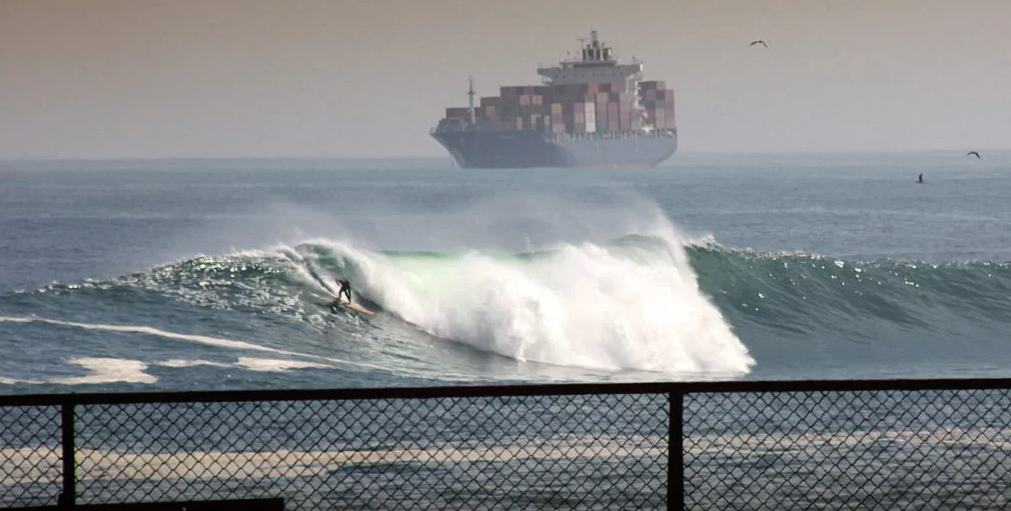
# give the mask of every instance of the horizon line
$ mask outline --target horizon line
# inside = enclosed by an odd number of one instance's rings
[[[24,162],[28,161],[43,162],[76,161],[210,161],[235,160],[254,160],[258,161],[277,160],[293,161],[298,160],[362,161],[443,160],[452,160],[452,156],[420,155],[407,155],[405,156],[121,156],[99,157],[22,157],[16,158],[0,157],[0,162]],[[990,152],[1011,152],[1011,148],[977,148],[975,149],[904,149],[890,150],[886,149],[846,150],[809,150],[787,151],[699,151],[692,150],[679,151],[664,163],[674,160],[680,155],[794,155],[835,154],[842,155],[865,154],[943,153],[969,151]]]

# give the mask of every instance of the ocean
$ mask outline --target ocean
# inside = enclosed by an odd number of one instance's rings
[[[980,160],[956,151],[887,154],[678,154],[654,169],[457,169],[446,160],[271,160],[3,161],[0,169],[0,393],[381,387],[556,382],[1011,377],[1011,152],[983,152]],[[351,281],[354,299],[376,314],[330,307],[338,276]]]

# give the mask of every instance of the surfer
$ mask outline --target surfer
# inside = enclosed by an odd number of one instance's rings
[[[921,184],[925,183],[924,182],[923,179],[923,174],[921,173],[918,178],[917,182]]]
[[[347,302],[351,303],[352,299],[351,294],[351,286],[348,280],[345,279],[335,278],[335,282],[340,286],[338,290],[337,297],[338,302],[341,296],[343,295],[347,297]]]
[[[340,286],[335,300],[329,303],[330,308],[335,312],[345,307],[364,314],[371,315],[375,313],[360,304],[352,303],[351,286],[348,280],[339,278],[335,278],[335,282]],[[342,302],[340,298],[344,295],[347,299],[347,302]]]

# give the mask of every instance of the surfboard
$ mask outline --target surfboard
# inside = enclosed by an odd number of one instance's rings
[[[338,302],[342,305],[362,313],[371,315],[375,313],[360,305],[353,302],[348,302],[344,297],[338,298]]]

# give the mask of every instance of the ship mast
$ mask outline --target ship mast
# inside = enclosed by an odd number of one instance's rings
[[[474,102],[475,93],[474,88],[474,81],[473,76],[469,76],[469,88],[468,92],[469,100],[469,110],[470,124],[473,126],[476,122]]]

